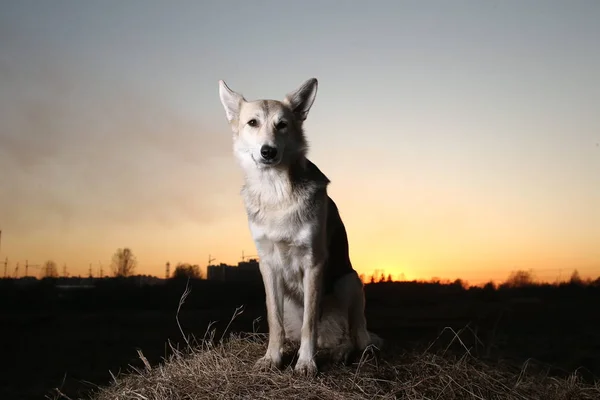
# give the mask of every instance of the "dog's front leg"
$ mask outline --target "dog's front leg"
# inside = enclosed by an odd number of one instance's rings
[[[303,321],[301,331],[301,340],[298,360],[295,367],[296,372],[310,376],[316,375],[317,371],[317,367],[315,358],[317,342],[317,326],[319,311],[319,306],[321,299],[321,283],[323,271],[323,262],[313,260],[307,267],[304,272],[303,287],[304,285],[304,306]]]
[[[283,302],[284,298],[283,293],[283,284],[281,275],[279,271],[275,270],[267,263],[261,263],[260,268],[264,283],[265,288],[268,326],[269,330],[268,346],[265,355],[256,362],[256,368],[263,370],[275,368],[281,369],[283,362],[282,358],[284,340],[285,336],[284,325]]]

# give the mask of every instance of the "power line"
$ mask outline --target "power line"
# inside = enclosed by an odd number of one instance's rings
[[[30,265],[28,262],[28,260],[26,260],[25,265],[25,276],[23,277],[28,277],[29,275],[29,269],[30,267],[35,268],[39,268],[39,266],[38,264],[34,265]]]

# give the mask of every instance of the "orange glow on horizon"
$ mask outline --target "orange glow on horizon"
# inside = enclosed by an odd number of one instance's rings
[[[224,79],[247,99],[282,98],[312,74],[320,81],[317,97],[303,126],[309,145],[308,157],[331,180],[327,192],[336,203],[347,231],[352,264],[360,275],[390,275],[397,280],[461,279],[471,284],[506,280],[514,270],[533,270],[536,279],[553,282],[567,277],[576,269],[583,278],[600,276],[600,149],[597,113],[600,59],[596,40],[600,27],[593,13],[564,13],[564,6],[550,7],[541,17],[535,7],[498,10],[469,6],[452,15],[461,29],[449,31],[447,24],[424,24],[423,15],[445,18],[445,10],[416,6],[370,7],[364,5],[341,15],[330,5],[298,17],[312,23],[283,70],[280,51],[291,39],[286,18],[271,18],[256,7],[247,6],[254,19],[267,17],[283,34],[271,35],[272,29],[247,30],[232,23],[230,35],[207,35],[222,28],[228,17],[220,8],[198,2],[191,8],[144,7],[145,13],[127,13],[89,2],[33,9],[16,1],[0,15],[3,25],[1,65],[0,128],[0,275],[8,257],[7,274],[24,273],[24,264],[40,265],[51,259],[73,276],[110,271],[111,257],[118,248],[129,247],[138,259],[137,273],[165,277],[165,264],[191,263],[206,269],[209,257],[236,266],[243,252],[256,255],[240,193],[244,176],[233,154],[232,133],[218,95],[218,79]],[[240,53],[258,52],[246,68],[240,68]],[[381,24],[395,13],[406,16],[404,24]],[[330,16],[341,17],[340,30],[331,36]],[[488,32],[492,40],[473,40],[473,32]],[[576,46],[555,46],[556,36]],[[298,14],[282,5],[279,16]],[[250,51],[247,42],[266,44]],[[508,14],[514,25],[501,24]],[[154,34],[166,26],[170,34]],[[179,23],[189,16],[197,23]],[[354,29],[359,19],[364,29]],[[248,40],[229,40],[237,35]]]
[[[373,223],[364,223],[355,217],[360,212],[350,206],[343,210],[350,241],[350,256],[355,269],[365,282],[369,282],[372,275],[378,280],[383,273],[385,280],[390,273],[394,281],[430,280],[436,278],[446,282],[460,279],[471,285],[505,281],[514,270],[532,270],[536,279],[549,282],[567,279],[575,269],[584,278],[596,279],[600,274],[597,250],[571,244],[550,248],[544,252],[533,249],[524,249],[507,242],[490,245],[481,243],[470,252],[463,254],[444,244],[444,240],[451,240],[459,248],[465,247],[461,242],[469,240],[469,236],[462,238],[458,235],[450,239],[443,235],[436,234],[434,227],[429,227],[431,233],[426,241],[417,231],[416,238],[382,231],[380,235],[373,235]],[[54,260],[61,269],[65,263],[70,276],[87,276],[90,263],[96,277],[101,267],[105,274],[109,274],[111,258],[117,248],[130,247],[138,260],[137,273],[165,277],[165,263],[170,262],[172,272],[178,263],[198,264],[205,275],[209,255],[218,263],[237,265],[244,251],[246,257],[257,254],[249,233],[243,226],[246,218],[242,210],[234,206],[228,220],[211,230],[203,230],[193,225],[178,226],[156,232],[143,228],[124,230],[116,235],[98,235],[88,230],[77,232],[71,246],[59,237],[48,237],[42,234],[29,236],[23,240],[17,240],[10,230],[3,229],[2,246],[0,257],[0,268],[7,256],[9,276],[13,273],[17,262],[21,265],[20,272],[22,277],[26,260],[32,265],[42,264],[47,260]],[[579,248],[583,249],[579,257],[575,251]],[[393,244],[397,242],[405,242],[402,247]],[[31,270],[30,275],[37,271]]]

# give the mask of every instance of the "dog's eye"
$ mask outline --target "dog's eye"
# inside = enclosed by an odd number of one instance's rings
[[[277,123],[275,127],[278,130],[282,130],[286,128],[287,127],[287,123],[285,121],[281,121]]]
[[[258,125],[258,121],[256,119],[252,119],[248,121],[248,125],[252,127],[256,127]]]

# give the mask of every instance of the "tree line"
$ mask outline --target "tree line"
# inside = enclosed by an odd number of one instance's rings
[[[130,248],[124,247],[116,250],[112,257],[110,268],[113,277],[129,277],[134,275],[137,267],[137,259]],[[518,270],[511,273],[506,281],[498,285],[491,280],[483,286],[486,288],[502,288],[500,287],[513,288],[535,286],[544,283],[536,279],[533,271]],[[199,265],[187,263],[178,263],[170,277],[176,279],[180,278],[201,279],[203,278]],[[376,270],[373,274],[368,277],[363,274],[360,275],[360,279],[365,283],[382,283],[394,281],[391,274],[385,275],[381,270]],[[41,278],[56,278],[59,276],[57,264],[51,260],[47,260],[43,265],[40,271]],[[600,285],[600,277],[595,280],[582,278],[577,270],[574,270],[566,283],[585,286],[586,285]],[[467,288],[469,285],[466,281],[459,279],[452,281],[443,281],[438,278],[433,278],[428,281],[421,281],[429,283],[452,284]],[[403,280],[403,273],[400,280]]]
[[[129,277],[134,275],[138,264],[137,259],[132,250],[127,247],[116,249],[112,257],[110,267],[112,277]],[[179,278],[202,279],[202,274],[199,265],[186,263],[179,263],[175,268],[171,278]],[[59,275],[57,263],[51,260],[45,262],[40,270],[40,278],[58,278]]]

